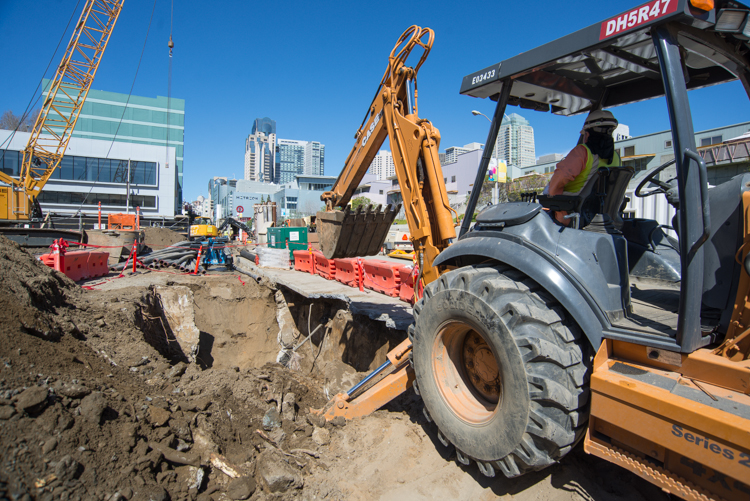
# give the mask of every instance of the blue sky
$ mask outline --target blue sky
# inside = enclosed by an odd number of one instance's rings
[[[373,2],[271,2],[174,0],[173,40],[174,45],[172,96],[186,100],[184,171],[185,177],[184,199],[191,200],[207,192],[208,179],[216,175],[243,177],[244,143],[256,116],[276,119],[279,138],[322,141],[326,146],[326,175],[338,175],[353,144],[353,135],[364,115],[385,68],[388,55],[400,34],[412,24],[435,29],[435,47],[418,75],[420,116],[429,119],[442,132],[441,148],[486,140],[489,122],[470,113],[473,108],[491,116],[495,102],[462,96],[458,92],[463,76],[636,6],[633,1],[504,2],[385,1]],[[0,24],[3,77],[0,81],[0,113],[8,108],[20,115],[33,94],[77,2],[73,0],[0,0]],[[92,88],[128,94],[135,73],[154,0],[127,0]],[[156,0],[153,22],[133,94],[150,97],[167,96],[168,48],[171,0]],[[750,120],[748,99],[739,82],[690,93],[696,131]],[[527,118],[535,129],[536,155],[568,151],[576,142],[583,117],[567,118],[509,107],[507,113],[516,112]],[[669,128],[664,100],[655,100],[612,110],[635,136]],[[68,40],[68,34],[45,76],[50,78]]]

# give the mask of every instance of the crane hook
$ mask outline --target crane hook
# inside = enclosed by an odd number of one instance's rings
[[[172,57],[172,50],[174,46],[174,45],[171,34],[170,37],[168,44],[169,50],[169,56]]]

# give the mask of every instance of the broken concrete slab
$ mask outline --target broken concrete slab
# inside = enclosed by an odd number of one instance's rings
[[[156,287],[155,291],[161,303],[163,314],[175,339],[180,347],[185,358],[191,362],[195,362],[199,347],[200,332],[195,323],[195,316],[193,292],[186,286],[172,286],[170,287]]]

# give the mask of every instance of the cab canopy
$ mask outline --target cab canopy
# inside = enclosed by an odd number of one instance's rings
[[[652,0],[576,32],[471,74],[463,78],[460,93],[474,97],[498,99],[505,81],[513,82],[507,104],[539,111],[548,111],[562,115],[571,115],[658,97],[665,93],[652,30],[663,26],[679,47],[682,55],[682,67],[688,90],[739,79],[750,96],[748,45],[750,38],[750,8],[740,3],[721,0]]]

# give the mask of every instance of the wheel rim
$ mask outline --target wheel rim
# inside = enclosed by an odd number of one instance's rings
[[[502,374],[497,358],[480,330],[466,323],[455,321],[448,323],[441,327],[435,339],[432,356],[433,371],[436,385],[442,397],[456,415],[465,421],[474,424],[482,424],[491,420],[502,405]]]

